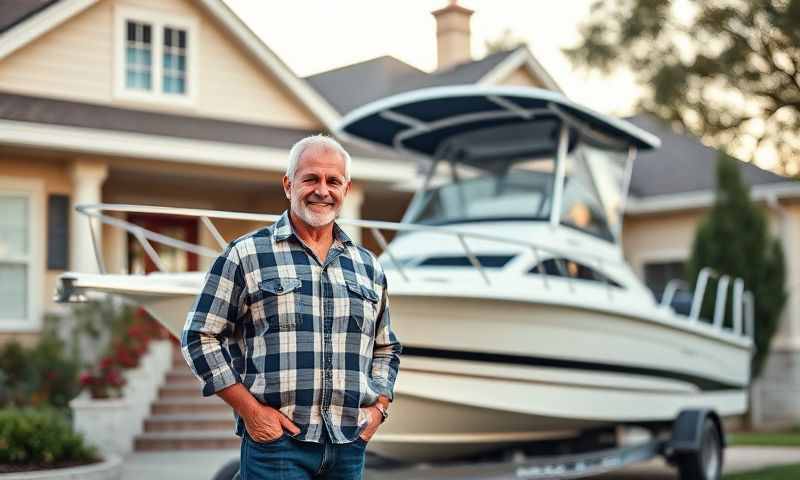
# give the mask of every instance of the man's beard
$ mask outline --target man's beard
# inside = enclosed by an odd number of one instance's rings
[[[335,220],[340,208],[335,204],[325,213],[318,213],[313,211],[308,207],[303,199],[292,197],[290,204],[291,205],[291,209],[302,221],[312,227],[317,228],[330,224]]]

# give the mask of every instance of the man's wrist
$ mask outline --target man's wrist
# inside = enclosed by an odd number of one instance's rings
[[[389,414],[388,409],[381,403],[380,402],[376,402],[373,406],[378,411],[381,416],[381,423],[382,423],[388,418]]]

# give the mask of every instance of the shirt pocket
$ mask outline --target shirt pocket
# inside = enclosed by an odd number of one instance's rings
[[[362,333],[371,337],[374,335],[378,304],[378,297],[376,292],[370,288],[359,285],[357,283],[348,281],[347,285],[350,307],[350,317],[355,323],[355,327]]]
[[[296,278],[272,278],[263,280],[260,284],[260,292],[262,296],[262,306],[269,331],[295,331],[302,321],[302,306],[300,290],[302,282]]]

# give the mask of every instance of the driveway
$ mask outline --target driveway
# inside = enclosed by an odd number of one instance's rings
[[[158,479],[183,480],[202,480],[211,479],[216,471],[230,459],[238,458],[238,450],[201,450],[195,451],[136,453],[128,457],[124,463],[123,480]],[[734,447],[726,450],[726,473],[758,469],[766,466],[800,462],[800,448],[752,447]],[[650,480],[677,480],[677,474],[660,459],[656,459],[647,463],[629,467],[621,471],[592,478],[594,480],[629,480],[646,478]],[[421,470],[412,471],[368,471],[364,477],[368,480],[407,480],[420,476],[430,477],[430,470]],[[448,472],[447,479],[470,478],[470,467],[464,467],[462,471],[456,470]]]

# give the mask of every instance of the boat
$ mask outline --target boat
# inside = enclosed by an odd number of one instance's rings
[[[412,91],[383,99],[354,110],[342,120],[337,136],[417,157],[424,177],[401,223],[343,219],[339,222],[372,233],[384,250],[380,258],[389,284],[392,323],[404,347],[390,418],[370,443],[370,452],[403,462],[455,458],[532,442],[574,438],[585,432],[631,425],[662,428],[688,409],[709,409],[722,418],[745,413],[753,343],[753,297],[740,280],[701,270],[687,314],[677,312],[671,303],[681,286],[672,281],[660,302],[625,262],[621,243],[622,217],[632,165],[638,151],[659,148],[659,139],[627,122],[591,111],[554,92],[524,87],[454,86]],[[133,232],[157,266],[159,258],[148,242],[160,242],[213,258],[227,245],[212,221],[219,218],[275,222],[279,216],[178,208],[99,204],[77,207],[92,219]],[[200,289],[203,272],[120,275],[102,273],[67,272],[61,276],[57,296],[62,301],[82,301],[96,291],[118,295],[141,305],[178,336],[186,316]],[[218,251],[161,236],[126,222],[110,212],[182,215],[198,217],[220,244]],[[711,315],[701,316],[711,279],[716,277],[717,299]],[[388,231],[397,233],[390,243],[383,234]]]

